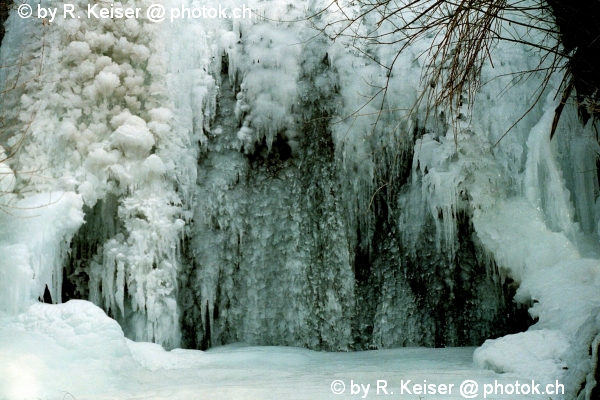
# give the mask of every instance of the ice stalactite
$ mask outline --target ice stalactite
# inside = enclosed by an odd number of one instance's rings
[[[571,241],[575,241],[574,210],[570,200],[570,196],[566,188],[562,173],[557,161],[552,153],[548,128],[554,117],[554,107],[548,107],[548,110],[540,121],[532,130],[527,143],[528,156],[525,168],[524,191],[529,202],[538,210],[542,210],[546,224],[551,230],[564,233]]]
[[[56,190],[78,191],[85,205],[87,225],[75,239],[70,264],[66,269],[67,282],[64,291],[59,283],[53,289],[53,301],[60,302],[63,293],[71,297],[85,294],[119,320],[130,337],[140,340],[152,340],[173,348],[179,344],[179,313],[177,305],[177,275],[181,265],[180,253],[185,224],[191,217],[196,171],[194,167],[204,123],[198,117],[199,126],[181,116],[185,104],[177,104],[170,91],[178,90],[191,73],[173,69],[168,60],[175,47],[168,49],[162,38],[174,33],[144,19],[90,19],[83,14],[88,3],[76,3],[75,12],[80,18],[62,18],[64,4],[59,4],[59,17],[47,27],[12,15],[8,22],[9,30],[20,33],[7,36],[1,51],[4,63],[15,65],[15,60],[23,60],[21,66],[2,70],[6,91],[4,98],[7,123],[5,147],[10,150],[18,182],[16,189],[25,196]],[[209,111],[211,94],[210,90],[197,92],[194,105]],[[147,7],[147,2],[127,2],[128,6]],[[205,56],[195,68],[204,69],[208,63]],[[204,79],[202,89],[210,88],[210,79]],[[64,255],[70,250],[62,244],[60,249]],[[56,271],[61,280],[64,273]]]
[[[296,123],[304,113],[319,119],[323,115],[313,104],[316,89],[306,69],[320,69],[322,57],[300,63],[298,57],[301,47],[286,46],[287,41],[301,39],[299,28],[291,25],[285,34],[266,30],[265,24],[246,28],[243,34],[248,40],[247,45],[223,50],[224,61],[220,83],[219,111],[208,136],[207,151],[199,161],[198,201],[193,224],[193,237],[187,249],[193,260],[193,269],[184,273],[183,326],[186,345],[202,348],[235,341],[269,344],[284,344],[333,350],[349,349],[352,341],[350,323],[353,307],[351,258],[344,223],[334,197],[338,187],[332,165],[321,162],[334,154],[324,121],[307,126]],[[231,78],[235,68],[246,70],[240,83]]]
[[[68,255],[69,244],[74,234],[83,222],[82,199],[73,192],[53,192],[46,194],[38,194],[12,203],[6,207],[1,218],[3,229],[0,235],[0,248],[2,253],[1,270],[1,294],[0,311],[15,313],[24,310],[30,303],[32,299],[43,298],[47,289],[53,302],[60,301],[63,279],[63,267]]]
[[[419,77],[418,65],[411,65],[420,49],[411,49],[393,72],[389,96],[381,113],[375,88],[387,81],[383,68],[357,51],[320,39],[308,40],[305,24],[258,22],[237,25],[219,36],[221,64],[219,110],[207,136],[206,146],[199,163],[198,198],[187,255],[193,261],[190,269],[182,272],[183,339],[186,346],[202,348],[238,341],[260,344],[284,344],[331,350],[377,348],[410,345],[446,346],[478,344],[488,337],[527,328],[526,311],[511,303],[513,292],[492,273],[471,225],[472,211],[469,205],[469,184],[477,174],[497,176],[490,154],[479,164],[476,155],[490,153],[488,142],[473,133],[460,133],[458,155],[453,134],[443,110],[432,120],[408,118],[408,111],[416,100]],[[267,8],[263,11],[274,21],[280,8]],[[288,15],[303,15],[294,5],[287,6]],[[386,51],[376,57],[393,57],[394,53]],[[479,172],[481,164],[489,169]]]
[[[595,233],[589,231],[598,219],[585,199],[595,187],[597,169],[580,170],[578,166],[591,163],[594,146],[589,144],[593,127],[575,128],[579,122],[573,117],[577,110],[570,104],[566,111],[572,116],[563,121],[557,130],[562,136],[550,143],[549,136],[554,112],[550,98],[549,105],[537,124],[530,130],[522,194],[502,199],[484,213],[478,213],[475,219],[475,227],[485,249],[491,252],[500,269],[519,284],[515,300],[522,303],[533,302],[529,312],[538,321],[527,333],[499,339],[488,343],[474,355],[477,363],[503,371],[518,370],[515,357],[507,356],[506,347],[525,346],[537,335],[549,338],[543,341],[545,351],[535,355],[534,362],[547,365],[546,377],[566,380],[570,397],[585,396],[595,384],[589,374],[591,370],[591,350],[599,329],[595,321],[598,310],[595,305],[597,297],[596,283],[600,265],[597,258],[598,240]],[[579,218],[586,215],[593,221],[584,221]],[[561,348],[560,355],[554,349],[557,345]],[[581,143],[589,143],[584,150]],[[556,150],[567,148],[562,154]],[[581,184],[586,181],[591,187]]]

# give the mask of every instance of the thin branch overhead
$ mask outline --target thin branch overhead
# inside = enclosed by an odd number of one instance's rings
[[[359,0],[346,6],[337,1],[329,6],[330,12],[334,4],[339,8],[338,19],[321,28],[333,41],[342,38],[351,39],[352,45],[363,54],[367,53],[355,42],[373,46],[397,45],[397,54],[388,63],[373,59],[388,71],[387,83],[382,92],[382,109],[384,104],[392,70],[401,53],[409,46],[422,39],[430,40],[431,45],[424,55],[429,59],[422,72],[423,91],[418,102],[426,101],[428,114],[439,106],[449,107],[454,116],[463,105],[471,107],[476,94],[480,89],[482,67],[487,63],[494,67],[494,47],[501,42],[518,43],[536,51],[542,60],[535,71],[529,70],[521,72],[526,76],[536,72],[542,75],[542,89],[546,88],[550,76],[558,71],[562,71],[571,85],[562,85],[562,102],[556,111],[555,126],[558,121],[565,101],[575,91],[580,109],[595,117],[600,107],[600,79],[589,73],[591,66],[596,67],[593,49],[600,48],[600,28],[593,22],[582,28],[574,25],[572,16],[579,16],[583,13],[590,14],[590,21],[600,18],[600,1],[583,1],[582,7],[560,6],[561,2],[552,0]],[[360,29],[367,18],[374,23],[375,29],[367,32]],[[529,109],[528,113],[540,99],[542,93],[537,93]]]

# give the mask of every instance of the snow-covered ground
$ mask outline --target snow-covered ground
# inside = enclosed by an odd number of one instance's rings
[[[477,367],[473,362],[474,348],[404,348],[389,350],[333,353],[286,347],[251,347],[239,344],[215,348],[205,352],[178,349],[168,352],[158,345],[131,341],[125,338],[118,324],[92,303],[73,300],[61,305],[36,304],[21,316],[0,318],[0,399],[12,400],[29,399],[276,399],[309,399],[370,398],[384,396],[401,399],[463,399],[460,388],[464,381],[473,380],[479,385],[478,398],[483,398],[485,389],[497,384],[516,390],[515,384],[531,386],[532,376],[510,373],[500,374]],[[563,397],[542,394],[546,387],[543,381],[537,380],[539,395],[487,394],[486,399],[559,399]],[[415,394],[415,384],[435,385],[435,395],[427,385],[428,394]],[[520,349],[526,363],[528,349]],[[553,389],[556,382],[546,379]],[[379,381],[379,396],[376,389]]]

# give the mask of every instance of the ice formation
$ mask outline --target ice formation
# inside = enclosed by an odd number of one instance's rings
[[[494,51],[501,63],[482,69],[483,86],[470,109],[436,109],[427,119],[423,108],[409,114],[419,95],[425,51],[432,43],[423,39],[403,51],[390,72],[380,67],[395,58],[397,47],[333,41],[315,33],[302,18],[328,4],[278,0],[248,4],[261,17],[244,20],[185,20],[157,25],[145,19],[61,19],[46,26],[10,15],[0,54],[3,64],[23,66],[1,69],[4,119],[10,120],[0,154],[0,311],[13,314],[23,311],[48,290],[54,304],[73,299],[89,299],[118,321],[129,339],[159,343],[167,348],[184,347],[202,349],[235,342],[329,350],[359,350],[421,345],[438,347],[482,344],[486,339],[529,330],[485,343],[474,355],[479,366],[525,374],[543,364],[549,378],[566,378],[572,393],[587,382],[593,386],[591,345],[600,331],[596,320],[600,266],[597,146],[593,125],[580,126],[574,107],[568,104],[554,139],[548,138],[560,76],[554,77],[540,101],[506,136],[505,131],[531,106],[542,78],[534,75],[511,88],[511,73],[535,68],[541,56],[516,43],[500,43]],[[502,350],[524,348],[534,340],[539,348],[528,360],[529,370],[517,368],[519,354]],[[137,360],[152,370],[155,359],[170,362],[157,348],[140,351],[156,358]],[[323,26],[339,17],[333,9],[314,22]],[[122,5],[147,7],[151,1],[130,0]],[[385,100],[377,88],[388,85]],[[79,0],[75,9],[84,10],[87,3]],[[188,7],[206,3],[182,1]]]

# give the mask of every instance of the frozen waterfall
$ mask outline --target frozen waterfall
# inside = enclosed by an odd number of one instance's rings
[[[102,308],[131,340],[199,350],[241,342],[253,345],[291,346],[330,351],[382,349],[413,346],[441,347],[480,346],[473,357],[478,366],[501,372],[535,373],[566,381],[571,396],[591,390],[599,340],[600,218],[597,126],[580,124],[574,104],[567,103],[553,140],[549,138],[562,75],[556,73],[541,94],[542,74],[515,81],[513,74],[545,65],[541,54],[515,42],[500,42],[492,55],[499,63],[483,66],[481,90],[457,109],[439,106],[432,112],[419,102],[426,51],[436,38],[418,41],[405,48],[388,72],[381,64],[390,65],[403,41],[385,46],[329,39],[311,26],[325,26],[339,17],[333,8],[306,22],[305,17],[329,6],[326,1],[253,0],[244,4],[254,11],[252,19],[184,19],[154,23],[144,18],[90,20],[86,15],[87,1],[73,0],[78,18],[64,18],[64,2],[55,3],[60,13],[52,23],[24,19],[11,11],[1,49],[2,119],[0,162],[0,313],[8,317],[25,311],[48,291],[54,304],[82,298]],[[164,7],[241,6],[239,0],[214,1],[166,0]],[[540,348],[524,366],[513,349],[527,349],[532,342]],[[123,6],[148,8],[150,0],[128,0]],[[360,6],[344,1],[351,13],[361,14]],[[504,28],[527,36],[525,28],[508,25]],[[377,29],[368,19],[360,29]]]

